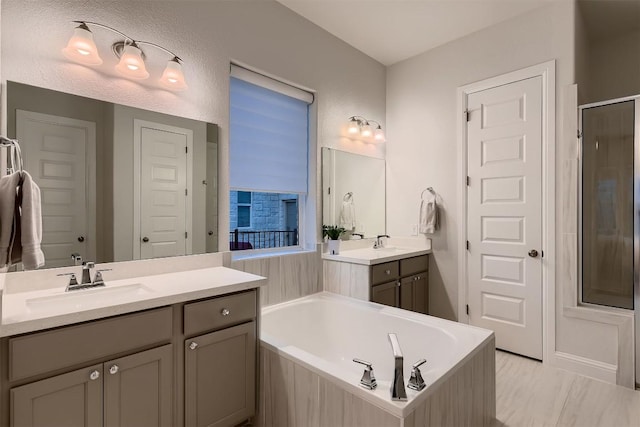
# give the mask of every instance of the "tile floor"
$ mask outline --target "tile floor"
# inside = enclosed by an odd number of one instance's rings
[[[496,355],[496,367],[497,427],[546,426],[568,426],[587,427],[591,426],[612,427],[640,426],[640,391],[635,391],[578,375],[567,371],[545,366],[541,363],[497,350]]]

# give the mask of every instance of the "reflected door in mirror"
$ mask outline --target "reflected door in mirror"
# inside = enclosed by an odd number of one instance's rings
[[[95,172],[88,169],[87,157],[95,152],[96,123],[28,111],[17,110],[17,138],[22,144],[25,170],[29,171],[41,190],[43,236],[42,247],[45,257],[46,267],[59,267],[73,265],[71,253],[79,253],[85,259],[93,260],[95,256],[95,226],[90,226],[90,218],[95,218]]]
[[[139,127],[141,157],[140,170],[140,231],[141,239],[140,254],[142,259],[190,254],[190,224],[187,220],[191,202],[191,196],[188,190],[188,179],[189,163],[188,148],[190,136],[190,130],[149,122],[135,121]]]

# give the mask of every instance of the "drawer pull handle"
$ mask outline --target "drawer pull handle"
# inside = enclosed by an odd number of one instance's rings
[[[230,315],[230,311],[226,308],[223,308],[220,313],[221,313],[222,316],[226,316]]]
[[[195,342],[191,342],[189,346],[189,347],[191,350],[195,350],[198,346],[199,345]]]
[[[119,371],[119,369],[118,365],[112,365],[109,370],[110,374],[114,375],[115,374]]]
[[[386,272],[385,273],[388,275],[392,274],[390,273],[392,272],[388,269],[384,271]]]
[[[95,370],[91,372],[89,377],[91,381],[92,380],[97,380],[100,376],[100,375],[99,371]]]

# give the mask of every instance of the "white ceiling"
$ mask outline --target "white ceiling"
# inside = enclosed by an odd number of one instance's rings
[[[282,4],[361,51],[386,65],[390,65],[456,39],[537,8],[554,0],[277,0]]]

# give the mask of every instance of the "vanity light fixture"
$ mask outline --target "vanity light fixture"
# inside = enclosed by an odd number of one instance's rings
[[[378,122],[373,120],[369,120],[361,116],[351,116],[349,120],[347,131],[350,134],[354,135],[358,134],[364,138],[369,138],[373,137],[376,142],[385,142],[385,137],[384,132],[381,126]],[[375,130],[372,126],[371,123],[376,125]]]
[[[74,29],[74,33],[63,53],[70,60],[86,65],[97,66],[103,62],[98,53],[89,25],[108,30],[121,36],[123,40],[117,42],[112,45],[112,51],[120,59],[115,69],[121,74],[129,78],[141,80],[149,78],[149,73],[146,69],[145,54],[139,45],[150,46],[168,53],[170,57],[159,81],[164,88],[175,91],[185,90],[187,86],[182,68],[182,59],[174,53],[163,47],[154,43],[136,40],[113,28],[103,24],[87,21],[72,21],[80,25]]]

